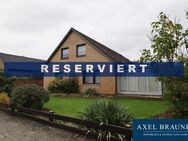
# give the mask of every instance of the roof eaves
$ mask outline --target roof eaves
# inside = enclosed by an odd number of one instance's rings
[[[71,28],[64,37],[61,41],[53,52],[47,60],[47,62],[49,62],[58,50],[67,38],[70,34],[72,32],[72,28]]]

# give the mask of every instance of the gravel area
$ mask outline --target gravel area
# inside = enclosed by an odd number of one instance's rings
[[[81,141],[81,139],[80,139],[71,133],[66,131],[50,127],[33,121],[18,117],[11,116],[1,111],[0,112],[0,141]]]

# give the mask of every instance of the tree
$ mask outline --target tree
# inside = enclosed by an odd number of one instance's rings
[[[152,28],[151,34],[151,38],[150,38],[152,43],[151,48],[151,50],[145,49],[142,51],[142,55],[140,59],[142,61],[158,61],[156,62],[168,61],[172,62],[174,61],[181,60],[187,57],[188,55],[188,29],[186,29],[184,30],[183,26],[175,21],[174,22],[167,17],[162,11],[159,15],[159,20],[151,24]],[[188,19],[188,11],[186,14]]]
[[[185,75],[183,78],[167,77],[163,78],[159,78],[163,83],[165,85],[164,92],[168,97],[168,99],[172,105],[171,110],[174,114],[174,116],[180,117],[183,118],[187,118],[188,116],[188,29],[184,28],[181,24],[176,21],[173,21],[167,16],[162,11],[159,15],[159,20],[152,23],[151,26],[152,26],[151,37],[150,39],[152,43],[151,45],[151,49],[146,49],[142,50],[142,54],[140,58],[140,61],[144,62],[145,61],[166,62],[166,61],[171,62],[181,61],[185,63]],[[188,20],[188,12],[186,12],[186,17]]]

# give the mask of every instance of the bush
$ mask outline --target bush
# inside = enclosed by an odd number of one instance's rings
[[[9,104],[10,100],[7,93],[3,92],[1,93],[0,94],[0,103]]]
[[[14,78],[5,77],[2,72],[0,75],[0,92],[5,92],[9,94],[7,95],[10,95],[13,89],[14,85]]]
[[[187,59],[185,64],[186,64],[184,69],[185,69],[184,73],[184,77],[180,78],[165,78],[164,77],[163,82],[165,85],[164,90],[165,98],[166,98],[170,101],[171,105],[170,109],[172,113],[175,118],[183,118],[187,119],[188,117],[188,61]]]
[[[79,93],[79,89],[78,80],[75,78],[57,78],[53,80],[52,80],[49,85],[48,88],[49,91],[53,93],[64,93],[68,94],[73,93]]]
[[[24,84],[26,85],[21,85],[16,87],[13,91],[11,99],[11,104],[13,107],[16,106],[23,106],[29,108],[31,108],[39,110],[43,108],[44,103],[48,102],[49,100],[49,96],[48,92],[43,89],[43,88],[33,84]]]
[[[81,113],[82,118],[87,120],[91,120],[96,122],[110,124],[120,126],[124,126],[130,122],[132,118],[131,114],[130,114],[125,106],[120,104],[115,101],[109,100],[100,100],[86,107],[85,112]]]
[[[172,113],[172,115],[176,118],[183,118],[187,119],[188,117],[188,82],[182,81],[182,79],[176,78],[174,78],[169,79],[164,81],[162,81],[166,83],[165,92],[165,97],[169,100],[171,104],[170,109]]]
[[[81,117],[86,120],[89,120],[97,122],[102,124],[102,123],[114,125],[126,127],[125,126],[130,123],[132,119],[132,115],[128,112],[127,107],[124,106],[114,101],[110,100],[100,100],[86,107],[85,112],[81,113]],[[87,132],[91,131],[96,132],[100,135],[98,136],[99,140],[102,140],[106,135],[107,140],[111,141],[111,137],[115,137],[121,140],[125,140],[125,136],[118,134],[110,132],[104,132],[102,131],[89,128]]]
[[[97,95],[97,92],[95,88],[89,88],[85,90],[84,94],[88,96],[93,96]]]

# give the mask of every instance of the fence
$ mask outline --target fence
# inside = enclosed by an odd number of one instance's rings
[[[93,129],[96,131],[103,131],[120,134],[125,136],[125,141],[131,141],[132,136],[132,132],[130,128],[126,128],[112,125],[105,124],[101,124],[96,122],[85,120],[69,117],[55,114],[47,112],[31,109],[23,107],[18,107],[11,110],[11,109],[8,105],[4,104],[0,104],[0,109],[3,111],[15,116],[19,116],[33,120],[39,122],[43,123],[43,124],[55,127],[62,129],[78,134],[87,138],[88,139],[95,139],[95,140],[99,139],[99,134],[96,132],[91,131],[93,130],[88,131],[87,129]],[[107,136],[102,136],[100,139],[103,141],[108,141]],[[60,121],[64,123],[66,122],[74,124],[76,126],[71,126],[67,124],[63,124],[58,121]],[[114,137],[111,137],[110,141],[119,141],[119,139]],[[83,129],[83,126],[87,128]]]
[[[36,78],[34,79],[28,78],[24,79],[16,79],[14,83],[15,86],[26,84],[35,84],[41,87],[43,87],[43,78]]]

